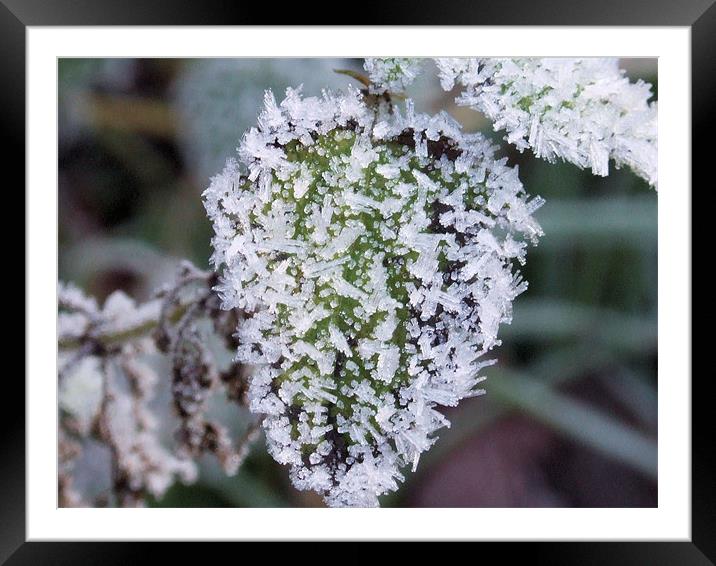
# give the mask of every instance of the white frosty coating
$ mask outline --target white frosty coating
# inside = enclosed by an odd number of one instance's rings
[[[608,176],[610,158],[618,168],[625,164],[652,185],[657,186],[657,102],[649,103],[652,86],[640,80],[632,84],[620,69],[616,58],[499,58],[491,59],[447,58],[436,60],[443,89],[450,90],[457,83],[466,88],[457,99],[458,103],[479,110],[494,122],[494,129],[507,131],[506,139],[520,149],[531,148],[537,156],[551,162],[560,157],[582,168],[590,168],[595,175]]]
[[[58,402],[61,409],[75,416],[77,426],[81,433],[85,435],[89,433],[94,419],[99,409],[102,396],[102,376],[99,357],[88,356],[79,361],[76,366],[65,378],[59,386]],[[61,358],[59,362],[61,367],[68,361]]]
[[[403,91],[406,86],[410,85],[421,72],[422,60],[417,58],[365,58],[364,67],[371,81],[371,92],[375,94],[381,94],[386,91],[394,93]]]
[[[99,310],[96,300],[94,298],[86,296],[80,289],[71,283],[61,282],[58,282],[58,292],[57,290],[58,304],[62,307],[74,311],[79,311],[89,317],[92,317],[98,314]]]
[[[94,324],[98,331],[118,334],[143,325],[158,318],[160,309],[160,301],[151,301],[138,305],[127,295],[120,291],[113,292],[106,300],[101,309],[97,305],[95,299],[87,296],[73,284],[61,282],[58,285],[58,305],[64,312],[58,313],[58,335],[61,340],[69,340],[78,339],[87,332],[90,325]]]
[[[524,261],[526,239],[535,240],[542,232],[531,216],[541,200],[528,201],[515,170],[494,156],[494,149],[480,134],[464,134],[448,115],[416,115],[409,100],[404,114],[369,108],[358,90],[306,99],[290,88],[280,106],[268,91],[258,127],[247,132],[239,149],[240,163],[231,159],[204,194],[206,209],[215,229],[213,262],[222,274],[218,290],[225,308],[239,308],[250,314],[238,327],[238,360],[257,365],[249,390],[251,411],[267,415],[263,421],[270,453],[278,462],[290,465],[294,486],[321,492],[330,506],[376,506],[380,495],[398,488],[403,466],[417,467],[419,455],[433,444],[436,431],[449,423],[435,407],[456,405],[460,399],[478,394],[479,371],[490,362],[480,358],[498,343],[498,324],[510,321],[512,300],[527,287],[512,264]]]
[[[101,408],[105,379],[112,387],[107,400],[108,432],[111,436],[129,488],[133,490],[145,489],[156,497],[161,497],[177,478],[188,483],[195,482],[198,471],[195,463],[190,460],[177,457],[163,445],[159,438],[158,422],[149,406],[158,377],[151,367],[135,358],[127,359],[121,369],[113,362],[104,367],[99,357],[86,356],[74,364],[74,353],[61,353],[58,360],[60,369],[64,376],[59,385],[58,399],[59,407],[71,417],[81,437],[90,436],[94,422]],[[71,284],[59,283],[58,288],[58,305],[64,312],[58,313],[58,333],[61,340],[77,339],[85,334],[92,325],[98,331],[120,333],[157,319],[159,315],[159,301],[154,301],[138,305],[133,299],[121,291],[112,292],[100,309],[95,301]],[[126,387],[122,387],[121,372],[131,371],[136,381],[136,387],[141,389],[141,400]],[[153,342],[146,338],[133,344],[139,352],[154,352]]]
[[[148,404],[153,396],[153,389],[158,377],[151,368],[135,359],[130,362],[132,371],[141,379],[140,387],[144,390],[145,402],[139,404],[128,392],[117,386],[120,381],[116,366],[110,365],[106,379],[113,383],[111,399],[107,407],[108,425],[129,489],[138,490],[144,488],[155,497],[161,497],[177,478],[186,483],[192,483],[197,480],[198,470],[195,462],[177,457],[160,442],[154,413],[149,408]]]

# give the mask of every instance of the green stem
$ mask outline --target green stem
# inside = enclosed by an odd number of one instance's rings
[[[152,332],[159,324],[159,316],[145,321],[135,326],[130,326],[119,331],[113,331],[101,332],[91,337],[104,346],[111,346],[135,340],[146,336]],[[79,348],[83,342],[83,337],[73,337],[69,338],[59,338],[57,347],[61,350],[71,350]],[[172,324],[177,323],[189,308],[191,303],[180,304],[172,311],[167,320]]]

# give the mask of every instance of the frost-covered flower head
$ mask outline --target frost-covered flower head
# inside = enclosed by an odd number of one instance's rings
[[[650,85],[641,81],[632,84],[620,69],[616,58],[496,58],[490,59],[448,58],[436,60],[443,88],[448,91],[457,83],[465,87],[457,102],[482,112],[493,121],[495,130],[506,130],[506,140],[521,149],[531,148],[536,156],[552,162],[559,158],[604,177],[609,174],[609,159],[618,167],[626,165],[652,185],[657,186],[657,102],[648,103],[652,94]]]
[[[231,160],[205,193],[205,204],[215,230],[213,261],[222,274],[218,289],[225,308],[240,308],[249,315],[238,327],[238,360],[258,366],[250,382],[251,411],[262,414],[269,452],[278,462],[290,465],[292,481],[297,488],[317,490],[331,506],[375,506],[380,495],[398,488],[404,466],[417,466],[419,455],[434,443],[436,430],[449,424],[436,407],[456,405],[460,399],[479,394],[480,370],[491,362],[482,357],[498,343],[498,324],[511,321],[511,302],[526,286],[513,264],[524,261],[526,244],[542,232],[530,215],[541,202],[527,199],[516,170],[494,156],[494,148],[479,134],[464,134],[448,115],[416,115],[409,100],[404,114],[393,108],[370,106],[359,91],[305,98],[290,88],[279,106],[269,91],[257,126],[245,134],[239,149],[239,162]]]

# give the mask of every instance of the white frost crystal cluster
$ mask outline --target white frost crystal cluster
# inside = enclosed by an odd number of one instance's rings
[[[657,186],[657,102],[649,103],[652,86],[642,81],[631,82],[619,68],[617,58],[494,58],[488,59],[449,58],[436,60],[443,88],[448,91],[457,83],[465,88],[457,100],[459,104],[471,107],[482,112],[493,121],[495,130],[506,130],[506,140],[521,149],[531,148],[537,156],[551,162],[559,158],[603,176],[608,175],[610,158],[619,167],[626,165],[652,185]]]
[[[86,435],[90,432],[94,419],[98,413],[102,396],[102,375],[100,365],[100,361],[97,357],[89,356],[82,359],[70,374],[66,376],[58,392],[58,401],[61,409],[73,415],[77,422],[78,427],[81,433]],[[62,366],[67,361],[61,357],[59,361]]]
[[[104,363],[99,355],[89,355],[78,359],[76,352],[59,354],[60,381],[58,394],[60,410],[73,420],[76,438],[84,441],[100,435],[116,455],[118,468],[117,474],[121,474],[129,490],[138,492],[143,489],[157,497],[161,497],[177,478],[188,483],[194,482],[198,474],[195,462],[177,457],[160,442],[158,423],[151,405],[158,379],[154,369],[139,356],[155,352],[152,341],[146,338],[136,342],[131,348],[126,344],[117,359]],[[91,329],[120,334],[157,318],[159,307],[157,303],[136,304],[132,298],[118,290],[109,296],[101,307],[71,284],[60,283],[58,287],[58,302],[62,311],[58,316],[58,334],[61,342],[77,341]],[[103,431],[98,420],[102,411],[106,417]]]
[[[422,64],[421,60],[416,58],[366,58],[364,68],[368,72],[371,83],[370,91],[374,94],[381,94],[385,92],[397,93],[403,91],[407,86],[411,84],[420,73]]]
[[[490,363],[482,357],[498,343],[498,325],[511,319],[511,302],[526,287],[514,265],[524,261],[526,246],[542,233],[531,214],[542,202],[528,199],[516,174],[480,134],[464,134],[449,116],[416,114],[409,100],[404,113],[386,104],[371,106],[357,90],[315,98],[290,89],[279,106],[269,91],[257,126],[246,133],[239,148],[239,161],[230,160],[203,195],[215,232],[213,262],[222,275],[218,290],[225,308],[238,308],[248,314],[238,327],[238,360],[256,366],[249,388],[251,410],[262,415],[269,451],[278,462],[290,465],[292,482],[299,489],[317,490],[330,506],[376,506],[380,495],[396,489],[404,466],[417,467],[419,456],[433,444],[436,431],[449,423],[436,407],[456,405],[461,399],[480,393],[481,369]]]

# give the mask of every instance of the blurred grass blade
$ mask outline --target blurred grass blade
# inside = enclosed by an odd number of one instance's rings
[[[203,471],[200,482],[213,489],[235,507],[268,507],[275,508],[288,506],[288,502],[268,486],[265,481],[245,469],[240,469],[236,476],[227,476],[213,466],[207,466]]]
[[[542,342],[552,342],[560,340],[581,340],[596,341],[616,351],[627,352],[641,351],[652,347],[656,348],[658,332],[656,315],[634,316],[615,311],[562,301],[554,300],[524,298],[517,301],[514,307],[515,314],[512,324],[501,326],[502,336],[507,340],[515,337]]]
[[[506,372],[494,377],[490,380],[490,393],[497,400],[526,412],[552,428],[579,442],[584,444],[603,454],[642,472],[653,479],[657,479],[657,443],[633,429],[620,423],[596,409],[559,393],[531,379]]]
[[[629,408],[643,422],[655,427],[657,426],[658,406],[657,390],[650,382],[650,377],[637,372],[623,368],[615,373],[603,376],[601,381],[618,401]]]
[[[539,249],[549,249],[579,244],[590,248],[610,246],[617,244],[634,248],[657,247],[657,199],[654,193],[636,197],[612,197],[587,200],[583,199],[550,199],[535,215],[545,231],[545,237],[541,239]]]

